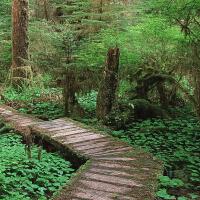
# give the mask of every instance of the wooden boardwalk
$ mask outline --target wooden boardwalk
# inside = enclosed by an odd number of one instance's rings
[[[157,177],[161,172],[161,164],[150,155],[139,150],[134,149],[126,144],[107,135],[85,127],[79,123],[66,118],[49,121],[41,121],[27,115],[21,114],[5,106],[0,106],[0,117],[6,122],[11,124],[11,126],[22,133],[34,134],[54,144],[59,144],[75,154],[81,156],[85,157],[88,161],[85,167],[79,171],[77,176],[74,177],[71,184],[62,189],[60,193],[53,199],[58,200],[110,200],[114,199],[119,200],[156,200],[154,195],[157,184]]]

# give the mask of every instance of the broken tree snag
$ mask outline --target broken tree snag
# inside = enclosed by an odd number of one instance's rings
[[[115,95],[118,83],[118,76],[119,62],[120,52],[119,48],[112,48],[108,50],[107,59],[104,72],[103,79],[100,86],[97,98],[97,102],[96,113],[97,117],[99,120],[103,120],[106,119],[107,115],[111,112],[113,104],[115,100]]]
[[[12,9],[12,70],[12,76],[15,80],[15,76],[18,79],[22,78],[22,79],[26,78],[26,74],[24,70],[26,71],[23,66],[26,66],[25,62],[23,61],[28,60],[28,48],[29,44],[28,39],[28,31],[29,9],[28,4],[29,6],[28,0],[13,0]]]

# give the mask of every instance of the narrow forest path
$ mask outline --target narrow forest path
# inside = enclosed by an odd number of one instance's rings
[[[53,144],[59,144],[74,154],[85,157],[88,161],[86,165],[79,172],[73,179],[71,185],[65,188],[53,199],[58,200],[109,200],[114,199],[123,200],[127,199],[134,200],[153,200],[155,199],[154,195],[157,184],[157,177],[160,172],[161,174],[161,164],[150,155],[139,150],[134,149],[125,143],[115,139],[110,136],[91,129],[79,123],[67,118],[60,119],[49,121],[42,121],[27,115],[21,114],[6,106],[2,105],[0,108],[0,116],[3,120],[11,125],[15,129],[23,134],[31,133],[40,137]]]

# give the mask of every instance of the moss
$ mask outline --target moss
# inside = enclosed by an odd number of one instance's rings
[[[66,197],[66,193],[70,194],[69,193],[74,189],[74,186],[80,178],[81,175],[90,168],[92,162],[93,161],[89,160],[77,170],[76,173],[73,174],[72,178],[71,178],[69,183],[59,191],[56,193],[52,199],[53,200],[62,200]],[[64,197],[63,196],[64,194]]]

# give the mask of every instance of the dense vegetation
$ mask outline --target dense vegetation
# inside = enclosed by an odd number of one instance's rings
[[[165,163],[165,168],[164,177],[160,177],[161,183],[160,181],[161,187],[157,193],[159,197],[163,197],[165,199],[174,199],[174,196],[181,196],[190,199],[192,194],[199,189],[200,160],[199,155],[199,145],[198,136],[200,128],[198,120],[192,116],[187,117],[180,117],[176,119],[163,120],[159,119],[146,120],[142,122],[138,122],[132,123],[130,127],[126,130],[117,131],[113,131],[111,134],[118,137],[134,146],[142,147],[149,152],[151,152]],[[166,188],[169,189],[171,196],[163,193]],[[171,180],[168,178],[170,176]]]
[[[160,184],[157,194],[158,199],[170,199],[187,200],[199,198],[200,168],[200,150],[199,140],[200,126],[199,122],[200,110],[200,0],[175,0],[171,1],[163,0],[124,1],[78,0],[65,1],[61,0],[30,0],[29,39],[29,59],[24,59],[24,64],[28,70],[25,77],[20,77],[27,80],[16,86],[13,82],[12,64],[11,15],[11,0],[0,0],[0,88],[1,102],[13,107],[22,112],[32,114],[44,120],[59,118],[67,115],[75,119],[102,129],[134,146],[140,147],[153,154],[164,162],[165,172],[160,178]],[[120,50],[120,58],[115,58],[114,66],[109,56],[110,49]],[[20,141],[20,137],[7,135],[2,137],[6,140]],[[96,116],[96,111],[103,106],[107,107],[101,117]],[[113,89],[106,86],[113,85]]]
[[[42,153],[42,159],[38,161],[38,153],[39,149],[36,145],[32,149],[32,159],[28,159],[27,155],[25,153],[25,147],[22,143],[22,137],[10,131],[8,133],[4,130],[5,133],[0,135],[0,164],[1,162],[0,171],[0,199],[11,200],[24,199],[22,200],[34,199],[38,199],[43,200],[48,199],[57,191],[68,182],[74,170],[69,162],[60,157],[57,153],[48,153],[43,148]]]

